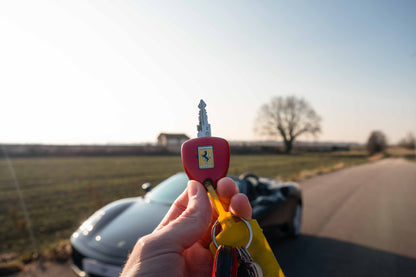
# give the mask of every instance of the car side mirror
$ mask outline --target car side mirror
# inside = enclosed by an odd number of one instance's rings
[[[142,184],[141,188],[147,193],[147,192],[151,191],[152,188],[151,183],[147,182],[147,183]]]

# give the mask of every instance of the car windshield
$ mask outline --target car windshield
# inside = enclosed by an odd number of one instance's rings
[[[189,179],[185,173],[178,173],[165,180],[158,185],[150,192],[146,195],[146,199],[148,199],[153,202],[165,204],[172,204],[179,195],[185,190],[187,183]]]

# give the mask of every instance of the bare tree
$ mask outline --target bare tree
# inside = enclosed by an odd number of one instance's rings
[[[386,149],[387,145],[387,140],[385,134],[381,131],[372,131],[369,137],[367,144],[367,149],[370,155],[383,152]]]
[[[293,147],[293,143],[300,135],[309,133],[315,135],[321,131],[320,123],[321,119],[307,101],[302,98],[298,98],[294,96],[290,96],[286,97],[273,97],[270,102],[261,106],[256,120],[255,131],[260,134],[269,136],[276,135],[280,135],[283,139],[285,147],[285,151],[288,155]]]

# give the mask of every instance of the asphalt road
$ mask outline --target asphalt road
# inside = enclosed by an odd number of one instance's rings
[[[300,237],[296,239],[284,239],[272,244],[274,252],[286,276],[416,276],[416,163],[409,162],[402,159],[386,159],[381,161],[354,167],[319,176],[314,177],[300,183],[303,189],[304,206],[303,211],[303,224]]]

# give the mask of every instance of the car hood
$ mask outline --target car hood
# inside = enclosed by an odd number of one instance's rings
[[[100,230],[98,235],[101,237],[102,244],[108,247],[120,248],[127,250],[131,250],[134,245],[139,238],[152,232],[164,217],[168,210],[169,206],[152,202],[146,202],[143,198],[139,198],[135,203],[125,210],[118,216],[112,220],[112,222]]]
[[[139,238],[150,233],[156,228],[167,212],[170,206],[168,205],[151,202],[140,197],[135,200],[132,204],[110,219],[106,219],[104,215],[101,221],[91,232],[86,235],[80,233],[76,239],[72,239],[72,242],[75,247],[80,248],[90,253],[95,252],[99,256],[110,256],[114,258],[120,258],[124,259],[132,249],[136,242]]]

